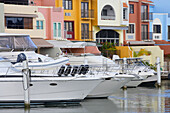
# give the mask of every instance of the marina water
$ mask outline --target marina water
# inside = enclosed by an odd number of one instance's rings
[[[80,103],[81,104],[73,103],[69,105],[64,104],[60,105],[56,104],[44,105],[32,106],[31,110],[26,110],[22,107],[19,108],[15,106],[1,106],[0,111],[0,113],[133,113],[159,113],[170,112],[170,82],[169,80],[166,80],[162,81],[162,86],[160,89],[153,87],[147,87],[129,88],[126,90],[121,90],[116,93],[108,98],[109,99],[87,99]]]

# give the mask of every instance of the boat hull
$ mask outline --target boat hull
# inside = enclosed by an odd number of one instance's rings
[[[111,95],[118,90],[121,90],[119,89],[134,78],[130,78],[130,77],[128,78],[111,78],[109,79],[107,78],[102,82],[91,92],[90,93],[86,98],[106,98]]]
[[[33,102],[61,102],[66,101],[64,102],[71,101],[79,101],[84,99],[89,93],[91,91],[103,80],[95,79],[85,79],[87,78],[82,79],[78,79],[74,78],[69,80],[63,79],[53,79],[53,77],[49,78],[31,78],[30,95],[30,101]],[[23,85],[22,78],[0,78],[0,102],[3,103],[8,102],[6,103],[13,102],[23,102],[24,100],[24,90]]]

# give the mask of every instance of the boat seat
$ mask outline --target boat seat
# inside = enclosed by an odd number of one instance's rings
[[[58,72],[58,76],[62,76],[60,75],[64,74],[65,66],[61,66],[61,67]]]
[[[72,68],[69,64],[64,72],[64,75],[67,76],[69,75],[67,74],[70,74]]]
[[[84,75],[88,73],[89,69],[89,65],[85,65],[83,70],[82,73]]]
[[[74,75],[77,74],[78,70],[78,66],[74,66],[72,71],[71,74],[72,76],[76,76]]]
[[[81,75],[85,67],[83,66],[85,65],[81,65],[78,70],[78,74]]]

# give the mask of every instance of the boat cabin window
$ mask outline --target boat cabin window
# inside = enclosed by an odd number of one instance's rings
[[[8,51],[14,50],[15,52],[15,50],[19,51],[28,50],[33,50],[33,51],[37,49],[36,45],[34,44],[29,36],[1,36],[0,34],[0,51],[5,51],[10,50]]]

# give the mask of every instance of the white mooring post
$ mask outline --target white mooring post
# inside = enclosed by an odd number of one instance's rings
[[[157,57],[157,86],[160,87],[161,87],[161,76],[160,63],[160,59],[161,58]]]
[[[29,109],[30,107],[30,103],[29,90],[29,83],[30,79],[29,76],[30,72],[29,74],[28,62],[26,61],[27,60],[23,61],[23,68],[22,72],[23,76],[24,88],[24,101],[25,109]]]
[[[124,66],[123,65],[124,69],[123,67],[123,73],[126,73],[127,71],[126,72],[127,68],[126,70],[127,64],[127,58],[123,58]]]

